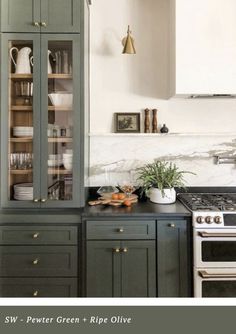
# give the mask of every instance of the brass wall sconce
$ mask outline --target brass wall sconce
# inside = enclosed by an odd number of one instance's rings
[[[123,38],[122,43],[124,47],[123,52],[121,53],[126,54],[136,54],[136,51],[134,45],[134,40],[131,36],[130,26],[128,26],[127,37]]]

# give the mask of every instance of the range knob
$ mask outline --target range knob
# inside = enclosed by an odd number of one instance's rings
[[[205,222],[208,224],[212,224],[214,221],[213,217],[212,216],[208,216],[205,218]]]
[[[221,224],[222,222],[222,220],[220,216],[216,216],[214,219],[214,222],[217,224]]]
[[[196,219],[197,223],[199,224],[203,224],[204,222],[204,217],[200,216],[199,215]]]

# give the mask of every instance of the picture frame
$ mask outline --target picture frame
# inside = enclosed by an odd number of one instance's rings
[[[140,133],[140,113],[115,113],[115,133]]]

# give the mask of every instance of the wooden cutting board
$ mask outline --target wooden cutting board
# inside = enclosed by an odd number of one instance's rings
[[[126,197],[122,200],[114,200],[110,197],[111,198],[103,197],[98,198],[98,200],[88,202],[88,203],[90,206],[103,205],[120,206],[124,203],[125,200],[129,200],[132,204],[138,202],[138,196],[134,194],[133,193],[130,197]]]

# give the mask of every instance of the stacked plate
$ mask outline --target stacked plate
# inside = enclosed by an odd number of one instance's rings
[[[73,162],[73,153],[65,153],[61,156],[63,156],[62,161],[65,169],[68,170],[72,170]]]
[[[33,184],[31,183],[23,183],[19,184],[15,184],[14,187],[14,199],[19,200],[25,201],[32,200],[33,200]]]
[[[49,154],[48,165],[48,167],[60,167],[62,164],[63,163],[62,160],[61,154]]]
[[[13,136],[18,137],[32,137],[33,135],[33,127],[29,127],[17,126],[18,127],[13,127]]]

